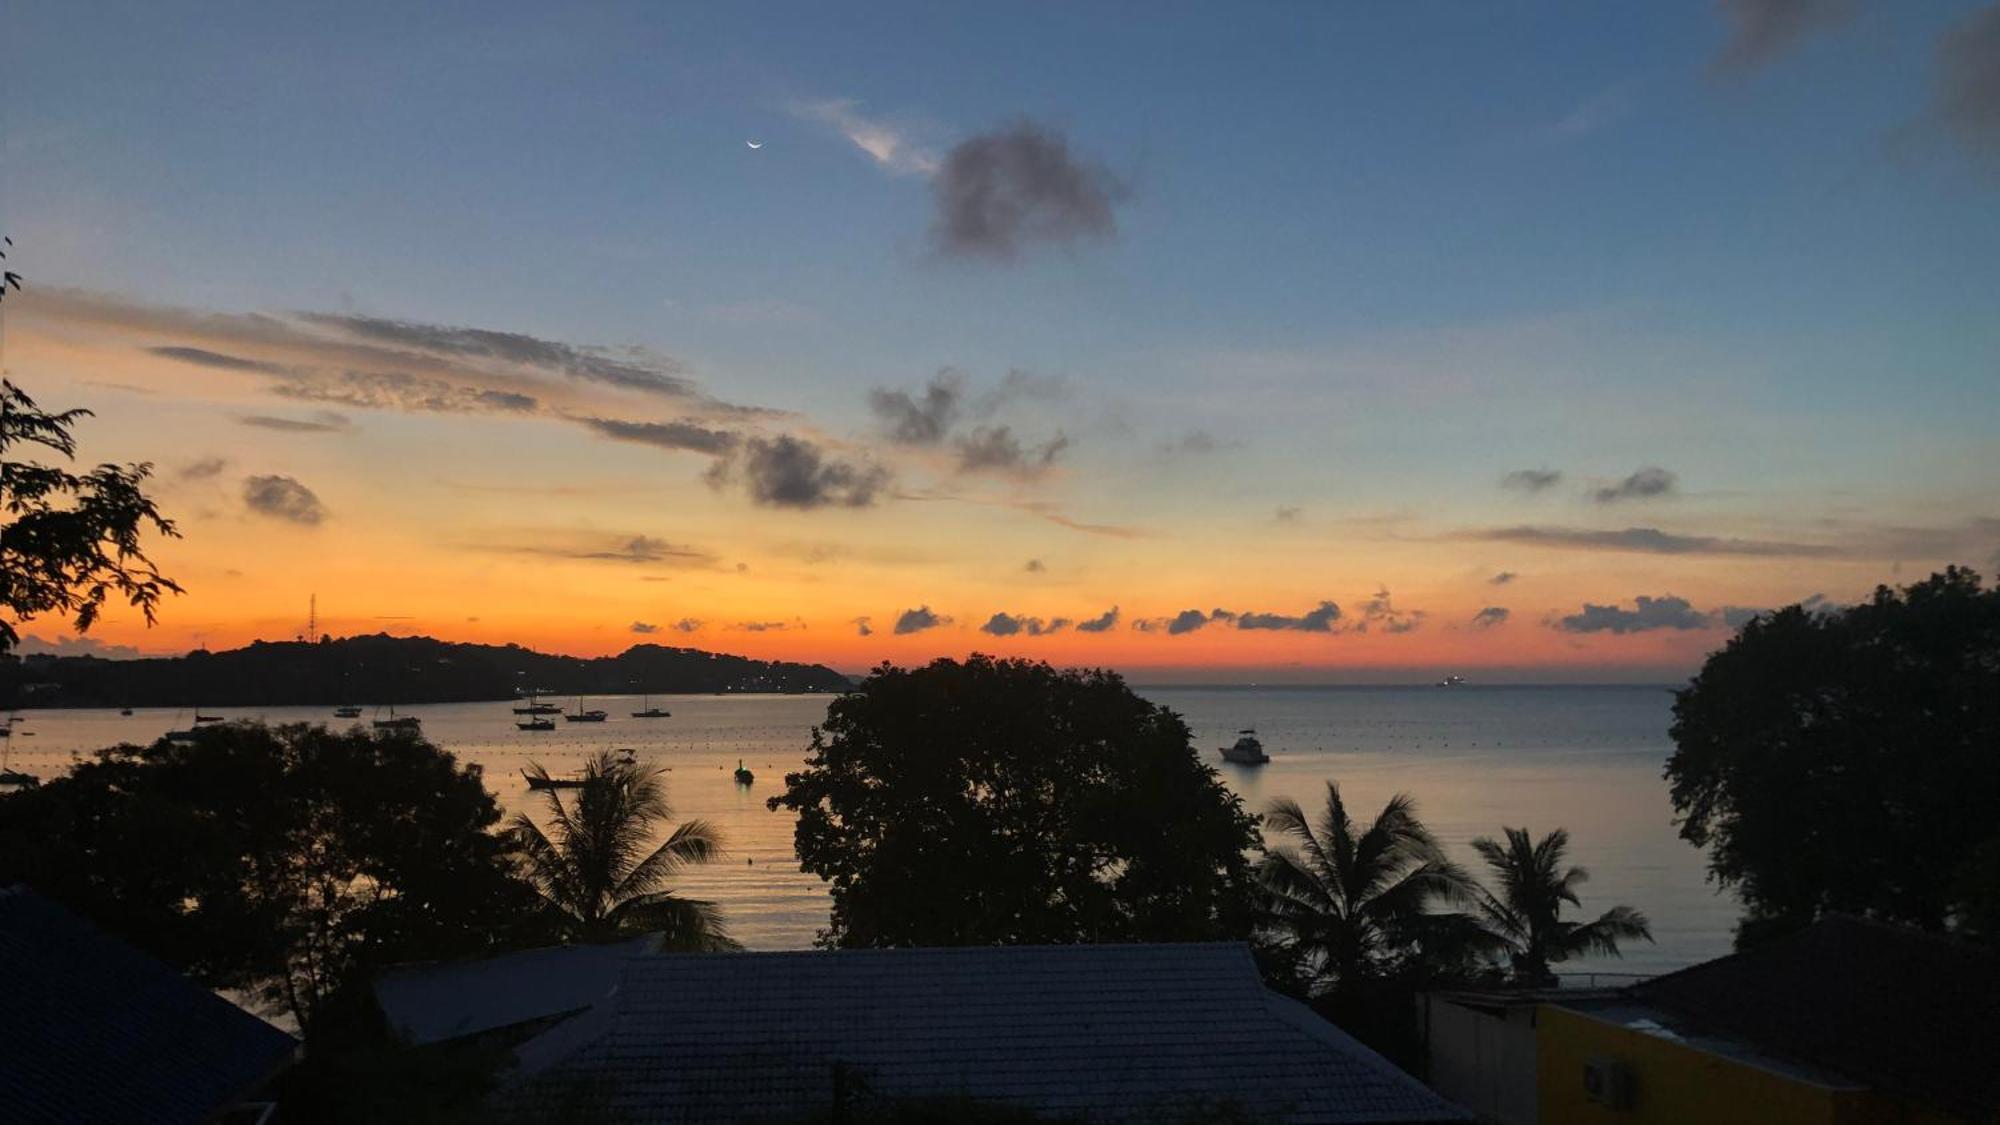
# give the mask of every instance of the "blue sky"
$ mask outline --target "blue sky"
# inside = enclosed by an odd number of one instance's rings
[[[1939,112],[1941,38],[1994,17],[1991,3],[1813,3],[1822,17],[1753,65],[1730,65],[1731,5],[507,5],[204,5],[198,18],[162,5],[13,4],[1,53],[7,96],[0,213],[36,283],[224,313],[317,310],[656,350],[722,398],[793,412],[834,440],[875,440],[870,387],[914,387],[947,366],[986,386],[1015,370],[1067,380],[1068,400],[1025,404],[1022,422],[1073,438],[1055,494],[1009,492],[1098,521],[1182,521],[1177,537],[1292,505],[1335,520],[1416,520],[1431,539],[1464,524],[1554,523],[1493,484],[1517,467],[1556,466],[1581,483],[1660,464],[1677,473],[1676,505],[1599,521],[1767,540],[1823,534],[1847,544],[1912,528],[1956,535],[1990,516],[2000,445],[2000,140],[1954,129]],[[1015,261],[959,260],[933,244],[932,169],[960,144],[1024,120],[1050,132],[1115,188],[1115,235],[1029,244]],[[1906,552],[1877,546],[1836,575],[1754,570],[1734,580],[1606,562],[1598,598],[1711,587],[1715,597],[1782,599],[1890,573]],[[841,120],[897,138],[901,160],[876,159],[842,133]],[[1343,580],[1362,587],[1399,581],[1371,561]],[[1172,455],[1191,431],[1209,441],[1210,460]]]

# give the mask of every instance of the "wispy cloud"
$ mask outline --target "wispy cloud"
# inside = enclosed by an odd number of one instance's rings
[[[1534,494],[1542,492],[1558,484],[1562,478],[1562,474],[1559,470],[1543,469],[1526,469],[1511,471],[1502,477],[1500,483],[1502,488]]]
[[[1669,533],[1656,528],[1631,527],[1620,530],[1600,530],[1563,527],[1520,526],[1462,531],[1448,537],[1463,540],[1516,543],[1551,548],[1656,554],[1773,557],[1827,557],[1842,554],[1841,548],[1825,544],[1753,540]]]
[[[1472,616],[1470,623],[1474,628],[1481,629],[1493,628],[1503,624],[1510,618],[1510,610],[1505,607],[1495,606],[1489,606],[1483,608]]]
[[[1976,155],[2000,160],[2000,2],[1976,11],[1941,34],[1936,47],[1937,91],[1934,112],[1945,127]]]
[[[932,175],[938,171],[941,162],[934,152],[912,141],[905,130],[887,121],[864,114],[858,102],[850,99],[829,99],[818,101],[796,103],[791,110],[798,117],[831,127],[885,170],[898,175]]]
[[[1717,0],[1717,6],[1730,25],[1730,35],[1711,67],[1719,74],[1743,74],[1759,69],[1814,32],[1835,26],[1852,14],[1851,0]]]
[[[1670,495],[1676,491],[1678,482],[1676,474],[1658,467],[1644,467],[1613,484],[1593,490],[1592,497],[1597,503],[1604,504],[1636,499],[1651,499]]]
[[[331,411],[317,411],[308,419],[298,419],[265,415],[238,415],[235,420],[240,424],[252,427],[291,433],[329,433],[350,431],[353,427],[351,420],[345,415]]]

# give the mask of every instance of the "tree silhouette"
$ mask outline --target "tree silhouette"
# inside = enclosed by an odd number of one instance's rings
[[[1474,899],[1476,912],[1489,931],[1503,941],[1515,982],[1540,987],[1557,983],[1550,964],[1583,955],[1619,956],[1621,940],[1652,940],[1648,920],[1629,906],[1616,906],[1588,923],[1562,920],[1563,906],[1581,906],[1576,887],[1588,879],[1586,868],[1564,865],[1569,838],[1565,829],[1554,829],[1537,843],[1526,828],[1505,828],[1506,844],[1484,837],[1472,841],[1499,884],[1499,892],[1484,891]]]
[[[1267,856],[1257,868],[1262,897],[1261,925],[1275,940],[1273,953],[1308,993],[1353,993],[1367,985],[1410,975],[1436,976],[1471,967],[1492,944],[1465,915],[1436,909],[1472,900],[1477,892],[1471,879],[1451,861],[1418,818],[1411,797],[1396,794],[1365,827],[1352,819],[1336,782],[1327,781],[1325,808],[1313,819],[1292,799],[1275,800],[1264,816],[1264,827],[1281,843],[1267,839]]]
[[[592,943],[649,931],[663,932],[667,948],[694,952],[735,948],[713,903],[679,897],[666,886],[673,875],[690,865],[708,862],[722,854],[719,836],[708,823],[697,820],[678,824],[663,843],[653,846],[660,825],[672,817],[660,770],[648,770],[620,762],[607,750],[588,760],[573,802],[566,803],[556,788],[539,789],[550,825],[547,831],[525,812],[516,814],[509,827],[526,860],[526,869],[565,938]],[[550,776],[540,764],[531,763],[528,776],[545,782]]]
[[[0,379],[0,521],[0,620],[0,654],[11,650],[20,640],[15,624],[49,612],[70,617],[77,632],[88,631],[111,596],[123,598],[153,625],[161,596],[182,589],[158,571],[144,553],[140,538],[148,528],[167,537],[178,536],[173,523],[163,517],[141,487],[151,473],[151,464],[101,465],[83,475],[32,460],[6,460],[8,451],[19,445],[39,446],[72,461],[77,449],[72,427],[92,412],[80,408],[52,413],[41,410],[30,396],[9,380]],[[0,275],[0,298],[10,287],[20,289],[20,275],[8,270]]]
[[[1248,850],[1255,847],[1254,823],[1193,749],[1181,718],[1136,696],[1113,672],[1057,670],[1043,663],[975,655],[963,663],[943,658],[917,670],[882,665],[857,690],[834,700],[813,736],[807,768],[786,777],[786,790],[768,805],[796,810],[795,846],[803,868],[829,881],[833,906],[823,945],[882,946],[1200,940],[1244,935],[1248,930]]]

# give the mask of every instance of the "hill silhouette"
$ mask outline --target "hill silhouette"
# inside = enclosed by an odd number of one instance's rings
[[[555,695],[581,694],[845,691],[851,684],[846,676],[822,665],[762,661],[740,656],[649,644],[637,645],[612,657],[583,658],[542,653],[516,645],[495,646],[376,634],[310,642],[255,642],[240,649],[134,660],[107,660],[90,656],[32,656],[0,660],[0,703],[41,707],[310,705],[460,702],[511,698],[521,689]]]

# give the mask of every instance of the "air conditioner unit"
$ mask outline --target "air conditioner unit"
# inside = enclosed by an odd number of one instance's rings
[[[1634,1077],[1628,1066],[1612,1058],[1597,1057],[1586,1060],[1583,1070],[1583,1085],[1588,1101],[1613,1109],[1626,1109],[1632,1107],[1634,1096]]]

